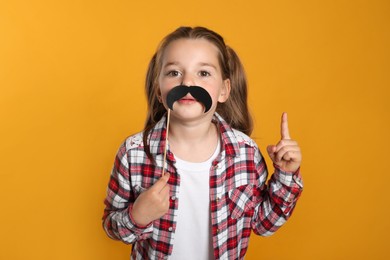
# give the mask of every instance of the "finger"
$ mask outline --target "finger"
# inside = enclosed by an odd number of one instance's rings
[[[158,192],[162,192],[160,191],[166,186],[170,176],[167,172],[165,175],[160,178],[160,179],[155,182],[157,183],[154,183],[150,189]]]
[[[165,185],[163,189],[159,192],[160,203],[159,207],[163,207],[161,208],[165,210],[164,211],[165,214],[167,209],[168,211],[170,204],[170,190],[169,185]]]
[[[165,185],[163,189],[160,191],[160,195],[163,201],[165,201],[169,200],[170,194],[170,189],[169,185]]]
[[[286,152],[282,158],[283,160],[291,162],[301,162],[302,158],[300,151],[290,151]]]
[[[294,161],[294,151],[288,151],[283,155],[282,160],[287,161]]]
[[[166,184],[164,187],[162,187],[161,191],[160,189],[160,193],[163,197],[164,196],[168,194],[169,196],[170,186]]]
[[[288,119],[287,114],[285,111],[282,115],[281,122],[281,138],[282,140],[286,139],[290,139],[290,136],[288,126]]]
[[[288,161],[295,158],[296,156],[296,154],[300,153],[299,147],[293,146],[288,146],[284,147],[277,152],[275,158],[277,162],[281,161],[282,159]]]
[[[280,140],[276,145],[275,153],[276,152],[277,152],[282,148],[286,146],[298,146],[299,148],[297,141],[289,139],[283,139],[285,140]]]

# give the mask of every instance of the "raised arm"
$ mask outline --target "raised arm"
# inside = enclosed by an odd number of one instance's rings
[[[291,215],[298,199],[302,191],[303,187],[302,179],[299,171],[302,158],[301,152],[297,142],[291,139],[288,126],[287,114],[283,112],[281,122],[281,140],[275,145],[271,145],[266,148],[276,170],[267,184],[263,183],[259,183],[257,198],[257,204],[254,217],[252,223],[252,227],[255,233],[260,235],[267,236],[271,235],[283,225]],[[267,170],[264,159],[258,150],[259,155],[255,157],[260,158],[257,164],[258,174],[263,181],[267,175]]]

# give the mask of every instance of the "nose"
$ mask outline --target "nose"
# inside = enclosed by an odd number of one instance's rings
[[[182,80],[181,85],[190,86],[194,86],[195,84],[193,77],[187,73],[186,72],[183,76]]]

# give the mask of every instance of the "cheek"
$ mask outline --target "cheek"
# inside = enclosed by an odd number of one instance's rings
[[[208,90],[208,92],[212,98],[214,102],[217,102],[218,98],[218,91],[214,90],[216,89],[210,89],[212,90]]]
[[[160,103],[165,103],[163,104],[167,103],[165,102],[168,91],[160,87],[159,88],[158,90],[159,94],[159,99]]]
[[[160,84],[158,89],[159,93],[159,99],[160,103],[164,103],[162,104],[166,105],[166,99],[168,94],[170,90],[174,88],[177,85],[171,85],[173,84],[167,85],[162,85]]]
[[[165,80],[161,80],[161,78],[158,82],[158,89],[159,93],[163,96],[166,96],[167,92],[173,87],[170,87],[171,84],[167,84],[169,83]]]
[[[178,80],[174,78],[161,78],[163,79],[159,79],[158,84],[161,92],[167,92],[173,88],[174,87],[180,84],[179,80]]]
[[[211,97],[213,101],[213,103],[217,103],[219,101],[221,90],[220,86],[217,87],[215,86],[211,87],[204,87]]]

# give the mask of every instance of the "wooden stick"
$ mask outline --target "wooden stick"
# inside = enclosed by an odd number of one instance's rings
[[[168,145],[169,129],[170,121],[170,111],[172,110],[168,109],[167,120],[166,130],[165,145],[164,152],[163,163],[163,167],[162,176],[166,175],[165,174],[166,157],[167,153]]]

